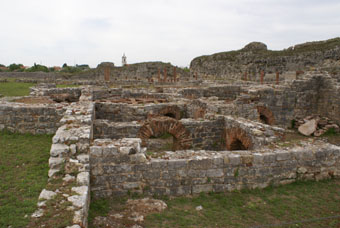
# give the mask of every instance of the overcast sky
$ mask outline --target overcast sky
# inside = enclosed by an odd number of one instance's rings
[[[340,0],[334,0],[119,0],[29,0],[1,0],[0,26],[0,63],[7,65],[14,62],[30,66],[35,62],[50,66],[59,66],[66,62],[68,65],[81,64],[88,64],[92,67],[96,67],[100,62],[107,61],[114,62],[117,66],[121,65],[121,57],[125,52],[128,63],[151,61],[157,61],[170,62],[175,65],[182,66],[188,66],[194,57],[224,51],[240,49],[248,43],[254,41],[260,41],[266,43],[269,49],[283,49],[298,43],[316,40],[323,40],[340,36]]]

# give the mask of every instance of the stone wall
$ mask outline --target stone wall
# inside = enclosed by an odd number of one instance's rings
[[[340,119],[338,114],[340,107],[339,86],[335,80],[330,77],[327,73],[311,73],[298,80],[294,80],[290,85],[274,88],[267,87],[256,92],[259,99],[258,105],[263,105],[273,112],[275,119],[275,124],[290,127],[291,125],[291,121],[296,118],[304,118],[313,114],[318,114],[332,119],[338,123],[340,123]]]
[[[188,98],[213,97],[211,96],[213,96],[217,97],[221,99],[234,99],[239,95],[240,95],[241,90],[241,86],[237,85],[225,85],[223,86],[211,86],[207,88],[188,88],[180,90],[179,92],[183,97]]]
[[[129,64],[121,67],[115,67],[114,64],[99,64],[97,68],[97,78],[104,81],[105,79],[105,72],[107,73],[109,77],[107,79],[111,81],[120,80],[143,80],[145,81],[152,78],[156,81],[158,81],[158,71],[160,71],[160,76],[162,80],[164,73],[163,74],[164,67],[166,70],[167,80],[170,81],[173,77],[173,72],[174,66],[169,63],[157,62],[144,62],[142,63]],[[177,78],[180,78],[180,80],[188,80],[189,76],[189,72],[187,72],[182,69],[177,67],[176,72]]]
[[[122,89],[118,88],[104,88],[106,89],[100,88],[95,88],[93,91],[93,101],[104,99],[107,99],[117,97],[121,97],[122,93]]]
[[[12,78],[25,79],[29,79],[41,81],[51,81],[51,82],[56,80],[57,77],[58,79],[58,74],[56,73],[35,72],[0,72],[0,78]]]
[[[281,51],[275,51],[267,50],[266,45],[263,46],[262,49],[254,48],[246,48],[248,45],[243,49],[234,51],[217,53],[212,55],[202,56],[196,58],[191,61],[190,66],[191,73],[192,72],[198,73],[199,77],[203,77],[207,75],[215,76],[221,78],[229,78],[234,77],[239,79],[243,77],[245,72],[249,72],[250,78],[259,78],[259,74],[261,70],[269,73],[293,71],[308,70],[312,67],[320,67],[326,65],[331,61],[338,61],[340,58],[340,38],[333,39],[317,42],[312,42],[295,46]]]
[[[188,132],[191,140],[189,148],[200,149],[220,150],[224,148],[224,119],[208,121],[208,120],[196,121],[192,119],[183,119],[178,122],[183,125]],[[139,133],[143,125],[140,123],[134,122],[130,122],[116,123],[105,120],[94,120],[94,138],[100,138],[102,139],[109,138],[113,139],[128,138],[126,137],[133,138],[139,137]],[[155,123],[152,132],[158,132],[158,128],[163,126],[159,123]],[[165,129],[164,133],[169,133],[174,135],[178,132],[172,132],[169,125],[169,129]],[[151,118],[150,121],[154,121]]]
[[[66,228],[88,228],[88,215],[90,200],[90,174],[89,153],[90,143],[92,139],[92,125],[94,109],[94,105],[92,102],[91,92],[87,89],[83,89],[79,102],[70,104],[67,108],[63,117],[60,121],[60,126],[57,131],[52,140],[53,143],[50,152],[49,166],[50,168],[48,173],[49,179],[45,188],[41,193],[39,197],[38,209],[32,216],[31,223],[39,227],[46,227],[46,221],[58,220],[53,223],[60,222],[61,216],[67,214],[71,215],[71,220]],[[48,212],[46,214],[46,208],[49,204]]]
[[[96,119],[104,119],[109,120],[115,122],[127,122],[145,120],[150,116],[159,115],[165,115],[170,113],[174,115],[178,115],[178,119],[185,118],[186,110],[186,106],[183,104],[170,103],[158,104],[133,105],[130,105],[123,103],[98,102],[95,106],[96,114]]]
[[[137,137],[138,132],[141,126],[142,125],[136,122],[112,122],[108,120],[98,119],[99,120],[94,120],[93,125],[93,130],[94,138],[110,138],[115,139],[124,138],[126,137],[133,138]]]
[[[214,152],[208,152],[200,151],[199,156],[177,159],[146,159],[139,145],[125,145],[120,146],[121,142],[107,140],[106,144],[96,140],[95,145],[90,148],[91,180],[91,190],[95,198],[122,195],[132,192],[157,195],[181,195],[196,194],[202,192],[222,192],[243,189],[263,188],[272,185],[286,184],[301,180],[318,180],[336,177],[340,177],[340,147],[320,142],[320,145],[309,145],[304,147],[282,150],[254,152],[232,152],[228,151]],[[184,154],[193,154],[192,150],[181,154],[184,158]],[[130,139],[124,139],[125,143]],[[97,147],[96,143],[102,145]]]
[[[245,137],[241,138],[236,135],[229,137],[230,143],[235,140],[249,140],[252,146],[248,149],[255,149],[274,141],[278,139],[277,135],[282,135],[284,130],[280,128],[261,124],[243,119],[239,119],[226,116],[221,116],[207,115],[208,119],[185,119],[177,120],[170,117],[168,122],[164,117],[157,117],[148,119],[142,122],[133,121],[129,122],[114,122],[102,119],[94,120],[93,130],[94,138],[99,139],[103,139],[108,138],[112,139],[129,138],[143,138],[147,139],[152,136],[158,137],[157,132],[164,133],[168,133],[174,136],[176,140],[173,142],[190,139],[190,144],[188,148],[210,150],[224,150],[228,142],[226,134],[226,130],[231,129],[241,129],[244,133]],[[176,129],[177,123],[184,127],[183,136],[180,128]],[[144,128],[148,131],[141,134]],[[182,136],[177,137],[178,134]]]
[[[26,133],[37,134],[54,134],[60,125],[59,122],[62,117],[65,110],[61,107],[57,108],[56,106],[46,106],[32,105],[28,106],[23,104],[15,103],[5,103],[0,105],[0,130],[6,129],[12,132]]]

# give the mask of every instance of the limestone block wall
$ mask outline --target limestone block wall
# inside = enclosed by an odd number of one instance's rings
[[[184,97],[189,98],[193,98],[208,97],[215,96],[221,99],[234,99],[240,94],[241,90],[241,86],[237,85],[225,85],[221,86],[211,86],[207,88],[188,88],[180,90],[179,93],[180,94]]]
[[[273,112],[275,119],[275,124],[289,127],[291,125],[291,121],[296,117],[303,118],[312,114],[319,114],[330,118],[339,122],[340,120],[338,113],[340,109],[339,86],[335,80],[325,73],[308,73],[305,77],[298,80],[294,80],[290,85],[274,88],[267,87],[259,90],[257,92],[259,96],[259,105],[263,105]]]
[[[94,138],[109,138],[116,139],[130,137],[128,138],[133,138],[137,137],[138,132],[142,125],[136,122],[112,122],[108,120],[98,119],[99,120],[94,120],[93,125],[93,130]]]
[[[7,102],[0,104],[0,130],[6,129],[12,132],[26,133],[39,134],[54,134],[60,125],[59,121],[62,117],[65,110],[62,106],[58,107],[53,105],[48,106],[34,105],[27,105],[23,104]]]
[[[104,119],[109,120],[115,122],[125,122],[145,120],[150,116],[161,115],[166,115],[168,114],[173,115],[174,118],[177,117],[177,119],[185,118],[186,114],[186,107],[184,104],[166,103],[158,104],[134,105],[130,105],[122,103],[98,102],[95,106],[96,119]]]
[[[225,116],[221,116],[207,115],[208,119],[186,119],[176,120],[172,118],[168,120],[164,119],[151,118],[144,122],[139,122],[135,121],[129,122],[111,122],[113,121],[99,119],[94,121],[93,130],[94,138],[99,139],[111,138],[112,139],[143,137],[140,135],[143,128],[148,131],[141,134],[146,138],[152,136],[156,137],[160,135],[154,135],[155,132],[172,134],[177,140],[181,141],[184,136],[177,137],[177,132],[173,132],[177,122],[184,127],[184,131],[189,133],[185,138],[190,139],[190,146],[186,148],[210,150],[225,150],[228,141],[226,133],[228,129],[231,129],[232,136],[229,137],[231,143],[235,140],[245,140],[246,144],[252,145],[248,149],[258,148],[278,139],[277,135],[283,134],[283,129],[262,124],[240,118],[236,118]],[[242,129],[242,137],[238,137],[241,135],[233,135],[235,129]]]
[[[32,86],[30,95],[33,96],[47,96],[60,95],[66,94],[73,98],[75,100],[79,100],[80,95],[81,97],[81,92],[82,88],[45,88],[37,87],[33,87]]]
[[[189,133],[190,137],[192,140],[190,148],[200,149],[219,150],[223,149],[225,144],[224,141],[224,119],[209,121],[210,120],[198,121],[191,119],[183,119],[179,121],[185,128]],[[105,120],[95,120],[93,130],[94,128],[94,138],[101,139],[109,138],[113,139],[128,138],[134,138],[138,137],[142,125],[136,122],[132,122],[116,123]],[[152,131],[156,133],[157,129],[154,129]]]
[[[38,227],[42,227],[46,226],[45,221],[56,219],[60,221],[61,214],[65,213],[65,207],[68,213],[72,215],[72,221],[68,224],[67,228],[87,228],[88,224],[88,213],[90,201],[90,176],[89,153],[90,143],[92,139],[92,125],[94,109],[94,105],[92,102],[91,92],[87,89],[83,89],[82,94],[78,103],[73,103],[68,106],[63,117],[60,121],[61,126],[58,129],[52,140],[53,143],[50,152],[49,166],[50,168],[48,173],[49,181],[46,187],[41,193],[39,197],[38,209],[32,216],[32,221]],[[51,215],[45,212],[46,207],[53,198],[58,198],[57,202],[50,204],[53,209],[49,209],[55,214]],[[52,197],[45,197],[46,193]]]
[[[274,126],[270,126],[260,123],[241,118],[236,118],[229,116],[224,116],[224,123],[225,135],[224,133],[226,149],[231,150],[236,150],[230,147],[232,143],[236,140],[240,141],[243,145],[245,150],[249,150],[258,149],[265,145],[276,141],[282,137],[285,133],[284,129]]]
[[[180,121],[183,125],[189,132],[192,139],[192,148],[196,149],[215,150],[223,150],[225,147],[224,130],[225,132],[224,123],[224,117],[216,120],[201,120],[197,121],[192,119],[184,119]]]
[[[324,79],[322,82],[322,86],[320,86],[319,92],[318,113],[319,113],[323,116],[325,116],[335,121],[339,124],[340,122],[340,117],[339,113],[340,109],[340,84],[335,80],[337,79],[333,79],[329,76],[330,77],[324,77]]]
[[[36,72],[0,72],[0,78],[17,78],[28,79],[32,79],[46,81],[53,81],[60,76],[57,75],[59,74],[54,73]]]
[[[240,94],[241,90],[241,86],[237,85],[224,85],[222,86],[218,86],[208,87],[208,88],[204,90],[204,97],[209,97],[214,96],[218,97],[222,99],[234,99]]]
[[[297,95],[296,91],[288,89],[287,90],[279,89],[276,90],[272,88],[266,88],[260,90],[258,94],[259,96],[259,100],[258,105],[268,108],[273,114],[275,119],[274,124],[287,127],[290,127],[291,121],[294,117],[294,112],[296,107],[297,99],[301,99],[299,103],[303,103],[302,99],[305,100],[305,96],[297,98]],[[309,103],[310,102],[306,102],[302,107],[298,107],[301,111],[306,112],[305,110],[310,110]],[[295,110],[298,112],[300,110]]]
[[[263,151],[247,153],[226,151],[214,152],[205,154],[200,150],[200,156],[189,157],[180,159],[155,159],[147,160],[143,158],[139,159],[130,156],[136,156],[134,150],[128,147],[121,147],[114,142],[105,146],[93,146],[90,150],[91,182],[91,190],[95,198],[122,195],[132,192],[157,195],[183,195],[196,194],[202,192],[222,192],[243,189],[263,188],[272,185],[286,184],[299,180],[319,180],[334,177],[340,178],[340,147],[323,143],[317,146],[313,145],[285,150]],[[118,153],[120,157],[125,156],[125,159],[117,159]],[[188,150],[188,154],[193,153]]]
[[[93,90],[93,101],[102,99],[106,99],[112,97],[120,97],[122,93],[122,89],[118,88],[107,88],[109,89],[98,88]]]

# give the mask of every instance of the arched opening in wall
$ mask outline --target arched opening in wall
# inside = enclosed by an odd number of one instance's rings
[[[172,118],[178,120],[180,120],[182,117],[181,111],[179,107],[177,106],[167,106],[158,111],[158,115],[160,116],[164,116]]]
[[[261,114],[260,115],[259,117],[261,122],[265,124],[269,124],[269,120],[268,119],[265,115]]]
[[[192,139],[190,134],[188,130],[178,121],[176,119],[165,116],[158,116],[147,120],[144,124],[140,129],[138,133],[138,137],[142,139],[142,146],[147,147],[149,146],[160,149],[161,148],[168,150],[174,150],[172,151],[188,149],[192,146]],[[171,145],[171,149],[169,148]]]
[[[252,149],[253,145],[251,137],[250,137],[246,131],[238,127],[234,128],[226,129],[226,146],[227,150],[247,150]]]
[[[270,125],[273,125],[275,123],[275,119],[273,114],[271,110],[270,110],[266,107],[262,106],[258,106],[257,109],[259,117],[259,121],[262,123]]]
[[[230,150],[247,150],[246,148],[239,139],[235,139],[230,145]]]
[[[176,115],[173,113],[167,113],[163,115],[165,116],[176,119]]]

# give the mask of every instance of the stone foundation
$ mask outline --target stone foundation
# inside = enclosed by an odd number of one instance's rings
[[[137,150],[140,145],[120,145],[120,142],[107,139],[107,144],[102,144],[100,139],[95,141],[99,146],[92,146],[90,150],[91,180],[91,190],[95,198],[124,195],[130,192],[155,195],[186,195],[204,192],[222,192],[243,189],[263,188],[272,185],[277,185],[290,183],[300,180],[318,180],[336,177],[340,177],[340,147],[323,143],[290,149],[269,151],[234,152],[230,151],[200,151],[197,156],[180,159],[154,159],[146,160],[142,152]],[[186,153],[191,155],[191,151],[183,152],[168,152],[171,153],[181,153],[184,158]],[[139,152],[130,153],[135,150]],[[123,139],[124,142],[130,139]]]
[[[65,110],[62,105],[58,107],[53,105],[49,106],[33,105],[26,105],[24,104],[8,102],[0,105],[0,130],[6,129],[12,132],[26,133],[37,134],[54,134],[60,125],[59,121],[62,117]]]

